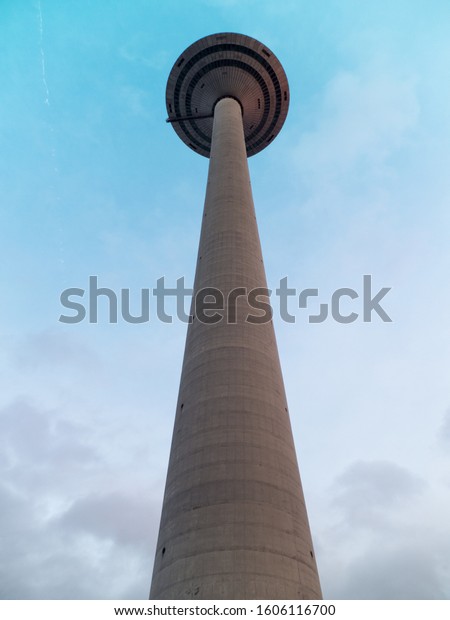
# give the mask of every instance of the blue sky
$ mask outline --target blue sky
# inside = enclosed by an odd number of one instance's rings
[[[275,322],[290,411],[324,593],[327,598],[450,598],[450,466],[449,295],[450,43],[450,6],[447,1],[259,0],[232,0],[73,2],[3,0],[0,10],[0,140],[1,354],[0,426],[1,512],[0,597],[11,598],[146,598],[149,588],[186,328],[183,323],[160,324],[154,315],[146,325],[108,324],[105,311],[97,325],[60,323],[60,293],[67,287],[87,288],[90,274],[115,291],[127,286],[136,305],[140,288],[152,288],[162,275],[170,286],[182,275],[192,284],[208,162],[185,147],[165,120],[165,84],[177,56],[196,39],[218,31],[240,32],[264,41],[282,61],[291,87],[291,107],[283,130],[270,147],[249,160],[254,195],[269,284],[273,289],[284,275],[295,289],[318,288],[323,303],[337,287],[351,287],[361,293],[363,274],[372,274],[375,288],[392,287],[383,304],[394,322],[312,324],[297,310],[295,324]]]

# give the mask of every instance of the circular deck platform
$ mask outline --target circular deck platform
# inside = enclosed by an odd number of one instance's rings
[[[174,64],[167,83],[166,100],[168,119],[181,139],[192,149],[202,155],[209,157],[212,132],[214,106],[220,98],[229,97],[237,99],[242,106],[245,141],[248,156],[254,155],[271,143],[280,130],[285,120],[289,104],[289,91],[287,79],[282,66],[271,50],[253,38],[235,33],[221,33],[202,38],[187,48]]]

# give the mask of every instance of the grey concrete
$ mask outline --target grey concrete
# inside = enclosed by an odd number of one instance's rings
[[[281,63],[270,49],[258,40],[238,33],[218,33],[201,38],[188,47],[175,62],[168,79],[166,91],[166,104],[169,121],[182,141],[197,153],[206,157],[210,157],[214,104],[225,96],[236,98],[242,104],[244,133],[248,157],[260,152],[274,139],[283,126],[289,107],[289,90],[287,78]]]
[[[272,322],[253,324],[245,321],[246,313],[256,314],[243,297],[238,299],[237,324],[228,324],[226,320],[208,326],[195,318],[188,331],[150,598],[157,599],[321,599],[321,591],[293,441],[287,405]],[[233,288],[244,287],[248,290],[267,286],[252,197],[240,104],[226,97],[215,106],[210,164],[194,290],[214,286],[226,294]]]

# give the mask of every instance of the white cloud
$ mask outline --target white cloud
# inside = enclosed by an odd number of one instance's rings
[[[121,380],[127,384],[122,401],[118,391],[111,398],[107,397],[112,375],[105,368],[104,351],[97,357],[81,338],[63,331],[44,331],[8,340],[3,348],[5,366],[12,381],[9,389],[2,392],[2,401],[15,392],[17,396],[0,409],[0,468],[2,483],[0,490],[0,526],[5,534],[0,565],[0,597],[25,599],[56,598],[147,598],[161,506],[161,487],[163,474],[152,465],[166,460],[166,449],[163,460],[157,453],[163,435],[151,411],[159,406],[156,393],[150,406],[142,396],[130,398],[130,385],[126,375],[137,371],[131,367],[116,369]],[[146,374],[143,342],[141,351],[133,347],[140,373]],[[150,427],[154,430],[155,444],[152,448]],[[126,357],[126,350],[119,346],[118,350]]]
[[[381,72],[375,75],[368,70],[355,73],[340,71],[327,85],[317,114],[318,126],[301,137],[301,141],[294,154],[294,164],[298,169],[301,180],[314,191],[329,190],[337,183],[342,189],[356,188],[363,181],[378,182],[394,171],[389,171],[389,158],[397,149],[408,144],[408,136],[417,125],[420,109],[414,78]],[[368,189],[365,183],[364,192]]]
[[[119,57],[128,62],[140,64],[153,70],[158,71],[168,68],[168,63],[170,63],[170,56],[168,52],[164,50],[160,50],[154,51],[148,50],[148,42],[135,36],[132,41],[118,48]]]
[[[75,501],[72,505],[60,518],[60,523],[66,528],[87,532],[99,540],[109,539],[118,545],[133,545],[139,549],[145,548],[149,553],[148,559],[150,560],[150,543],[155,537],[150,535],[150,526],[153,534],[157,529],[159,517],[159,506],[156,510],[150,499],[149,493],[133,495],[126,491],[115,490],[109,493],[102,493],[96,492]]]
[[[443,599],[448,597],[449,593],[446,587],[446,579],[449,575],[441,574],[434,549],[432,553],[425,541],[417,543],[412,541],[411,547],[400,545],[391,549],[389,545],[372,547],[370,551],[350,564],[343,587],[341,597],[344,598],[356,591],[359,599],[416,600]],[[443,564],[447,550],[442,550],[439,563]],[[426,531],[420,532],[419,536],[426,536]]]
[[[387,599],[437,599],[450,597],[450,575],[447,560],[450,547],[446,533],[450,516],[450,500],[443,501],[441,482],[426,483],[410,471],[392,462],[359,461],[350,465],[332,484],[327,506],[322,507],[322,527],[318,537],[317,554],[325,596],[332,598]]]
[[[105,459],[103,445],[93,447],[88,430],[65,419],[61,412],[40,410],[24,401],[18,401],[0,411],[0,431],[5,457],[1,465],[2,473],[0,527],[5,534],[0,565],[0,597],[25,599],[42,598],[145,598],[148,591],[160,510],[160,494],[153,492],[149,480],[144,487],[135,477],[127,486],[127,476],[117,475],[117,466],[111,458]]]
[[[143,89],[133,87],[129,85],[125,85],[120,90],[120,98],[130,112],[135,116],[145,118],[149,118],[151,115],[151,105],[149,101],[147,92]]]
[[[406,506],[410,500],[422,492],[425,486],[424,482],[399,465],[385,461],[367,462],[359,461],[354,463],[340,476],[336,480],[336,494],[334,502],[343,513],[344,518],[349,519],[353,527],[358,523],[363,526],[367,526],[374,517],[378,519],[391,510],[401,505]]]
[[[446,449],[446,450],[450,448],[450,407],[444,415],[443,419],[442,424],[439,430],[438,435],[439,442],[440,442],[442,447]]]

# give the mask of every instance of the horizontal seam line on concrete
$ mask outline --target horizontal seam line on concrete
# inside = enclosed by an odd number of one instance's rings
[[[161,593],[168,590],[173,589],[173,587],[196,579],[200,580],[202,577],[217,576],[222,576],[226,575],[235,576],[236,574],[240,574],[246,578],[251,578],[252,576],[265,577],[272,579],[276,578],[284,582],[289,582],[297,585],[298,587],[302,585],[299,581],[291,579],[287,577],[281,576],[277,576],[270,573],[261,572],[257,571],[236,573],[234,572],[227,572],[223,571],[214,573],[210,572],[205,575],[200,576],[196,577],[192,577],[175,582],[170,586],[161,590]],[[303,564],[313,572],[314,572],[314,568],[308,564],[303,562],[299,562]],[[158,571],[160,574],[164,568]],[[193,556],[185,556],[188,557],[195,557]]]
[[[197,489],[201,489],[202,487],[215,486],[221,483],[229,483],[230,479],[217,479],[217,480],[199,484],[193,485],[188,489],[184,489],[180,492],[164,498],[164,505],[167,501],[171,501],[181,495],[186,493],[192,494]],[[280,490],[278,486],[264,481],[235,479],[234,480],[235,483],[244,482],[255,483],[264,487],[269,487],[280,493]],[[299,502],[305,508],[305,503],[301,495],[293,493],[283,488],[282,493],[285,494]],[[208,505],[235,503],[236,499],[233,499],[225,501],[210,502]],[[259,502],[257,503],[272,505],[274,502]],[[301,489],[300,484],[297,490]]]

